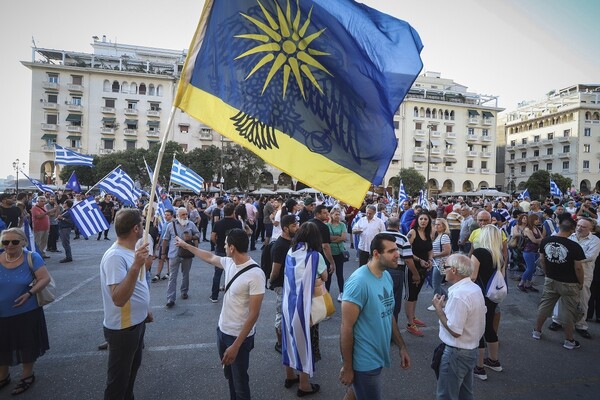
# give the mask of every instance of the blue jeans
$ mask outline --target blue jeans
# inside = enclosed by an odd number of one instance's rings
[[[71,228],[62,228],[59,230],[59,234],[63,248],[65,251],[65,259],[70,260],[72,260],[72,252],[70,244],[70,238]]]
[[[180,289],[182,294],[187,294],[189,289],[189,275],[193,259],[194,258],[183,258],[178,256],[170,260],[170,270],[168,286],[167,291],[167,301],[175,301],[176,297],[177,285],[177,278],[180,266],[181,266],[182,278]]]
[[[218,300],[219,295],[221,278],[223,274],[223,268],[214,267],[214,271],[212,284],[211,293],[211,299],[216,300]]]
[[[437,383],[437,400],[443,400],[447,399],[452,400],[470,400],[474,399],[473,390],[473,370],[476,365],[478,354],[478,349],[469,349],[471,350],[459,349],[454,347],[446,346],[440,364],[440,374]]]
[[[523,257],[525,261],[526,265],[526,269],[521,278],[522,281],[531,281],[535,272],[536,268],[535,263],[539,257],[539,253],[535,252],[523,252]]]
[[[442,280],[443,278],[439,268],[438,268],[434,266],[432,269],[432,287],[433,285],[434,294],[445,295],[446,295],[446,291],[441,287]]]
[[[225,377],[228,381],[231,400],[246,400],[251,398],[250,392],[248,371],[249,365],[249,358],[250,352],[254,347],[254,334],[246,338],[240,347],[236,358],[232,365],[224,366],[224,373]],[[236,339],[236,337],[224,334],[217,327],[217,342],[220,359],[222,359],[225,351]]]
[[[354,380],[352,385],[356,400],[381,400],[381,372],[382,368],[378,368],[370,371],[354,371]]]
[[[393,283],[393,287],[394,297],[395,303],[393,313],[394,317],[398,322],[398,316],[401,310],[403,291],[404,288],[405,272],[404,266],[399,266],[395,269],[387,269],[391,276]]]

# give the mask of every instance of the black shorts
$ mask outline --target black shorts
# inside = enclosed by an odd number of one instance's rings
[[[267,224],[264,224],[265,231],[265,235],[267,238],[271,238],[272,236],[273,228],[273,224],[271,223]]]

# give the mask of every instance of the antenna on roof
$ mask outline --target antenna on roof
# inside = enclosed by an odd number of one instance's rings
[[[32,43],[34,48],[37,49],[37,45],[36,44],[35,39],[32,35]]]

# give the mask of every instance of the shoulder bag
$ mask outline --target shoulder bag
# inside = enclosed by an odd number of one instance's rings
[[[195,255],[191,251],[181,247],[179,247],[177,256],[186,259],[193,258]],[[173,225],[175,234],[178,236],[177,229],[175,221],[173,221]],[[194,246],[193,240],[188,240],[190,241],[186,241],[186,243],[191,245]]]
[[[315,325],[334,314],[335,308],[331,295],[327,290],[322,279],[318,278],[315,281],[315,285],[311,305],[311,326]]]
[[[50,282],[41,290],[36,293],[37,301],[38,305],[41,307],[48,304],[53,302],[55,300],[55,296],[54,292],[55,288],[55,283],[52,277],[48,271],[50,278]],[[34,286],[37,282],[33,268],[32,255],[30,251],[26,251],[27,255],[27,261],[30,269],[34,278],[33,279],[29,286],[30,288]]]
[[[252,265],[247,266],[234,275],[232,279],[228,282],[224,290],[224,294],[226,293],[234,281],[242,274],[253,268],[258,267],[260,267],[256,264],[252,264]]]

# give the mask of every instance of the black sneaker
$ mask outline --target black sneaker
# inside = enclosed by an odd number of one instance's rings
[[[154,282],[152,283],[159,281],[161,279],[159,275],[155,275],[151,280],[151,282]]]
[[[557,331],[561,329],[562,329],[562,325],[559,324],[555,322],[552,322],[548,327],[548,329],[553,331]]]
[[[580,348],[580,343],[576,340],[565,340],[563,344],[563,347],[569,350],[577,349]]]
[[[473,372],[474,377],[479,379],[482,380],[487,380],[487,374],[484,368],[485,367],[481,367],[475,366]]]
[[[277,352],[281,354],[282,352],[282,345],[279,343],[275,343],[275,346],[274,347],[276,352]]]
[[[168,308],[172,308],[175,304],[175,302],[173,301],[169,301],[166,303],[166,307]]]

